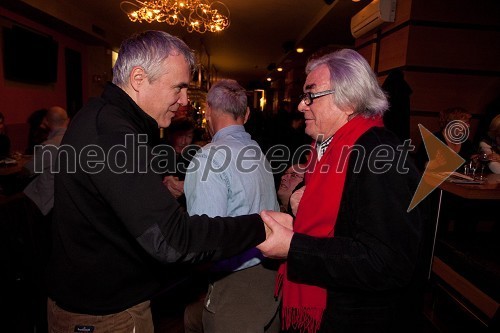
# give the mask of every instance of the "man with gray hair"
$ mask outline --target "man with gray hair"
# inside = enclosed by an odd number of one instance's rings
[[[158,127],[168,127],[177,109],[188,102],[187,91],[195,56],[183,41],[162,31],[147,31],[134,35],[123,42],[113,72],[113,83],[107,83],[101,96],[92,100],[75,115],[63,139],[58,155],[61,170],[55,177],[55,198],[53,214],[52,252],[47,271],[48,297],[47,312],[49,332],[68,333],[79,332],[154,333],[150,300],[164,288],[166,281],[181,269],[177,263],[194,263],[231,257],[262,242],[266,235],[261,218],[257,215],[211,219],[206,216],[189,216],[162,183],[162,171],[153,164],[160,153],[154,149]]]
[[[281,213],[262,214],[264,221],[272,230],[270,237],[258,247],[268,257],[288,260],[280,267],[278,280],[282,293],[282,318],[284,329],[309,333],[320,332],[399,332],[416,326],[414,321],[419,314],[418,303],[425,277],[424,220],[421,207],[407,211],[420,179],[416,166],[408,159],[401,143],[395,135],[383,127],[382,117],[388,106],[387,99],[367,61],[355,50],[343,49],[310,60],[306,67],[306,78],[298,109],[304,113],[307,134],[316,141],[305,177],[305,187],[291,228],[282,227],[283,221],[288,219],[290,227],[292,218]]]
[[[250,115],[245,91],[235,80],[220,80],[213,85],[207,95],[207,108],[205,114],[209,131],[213,138],[212,142],[201,148],[193,158],[188,169],[184,185],[188,213],[193,214],[206,214],[210,216],[233,216],[256,213],[266,210],[279,211],[273,177],[270,166],[259,146],[245,130],[244,125]],[[202,308],[198,303],[189,305],[185,312],[185,331],[190,333],[199,332],[211,333],[222,332],[280,332],[279,321],[277,314],[279,302],[274,296],[274,288],[276,271],[269,259],[264,261],[260,251],[254,248],[239,255],[216,263],[211,268],[209,289]]]

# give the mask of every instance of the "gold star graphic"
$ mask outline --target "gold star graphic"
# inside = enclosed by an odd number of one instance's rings
[[[466,161],[457,154],[443,142],[435,136],[421,124],[418,124],[419,128],[429,160],[419,184],[410,204],[408,210],[408,212],[412,210]]]

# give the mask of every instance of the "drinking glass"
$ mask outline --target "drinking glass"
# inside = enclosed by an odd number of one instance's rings
[[[473,178],[475,178],[475,174],[477,166],[477,160],[475,159],[471,159],[471,161],[469,163],[469,175]]]
[[[471,173],[469,165],[469,163],[465,163],[463,167],[463,173],[464,175],[469,176]]]
[[[479,179],[480,181],[485,180],[484,171],[485,167],[489,164],[490,160],[489,162],[488,154],[485,152],[480,152],[477,159],[480,164],[480,173],[477,177],[478,181]]]

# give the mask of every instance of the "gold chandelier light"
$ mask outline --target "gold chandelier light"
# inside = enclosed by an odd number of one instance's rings
[[[144,21],[150,23],[155,22],[166,23],[170,25],[174,25],[179,24],[185,27],[189,33],[194,31],[199,33],[212,32],[220,32],[229,27],[230,23],[230,15],[229,10],[226,5],[219,1],[210,2],[210,0],[134,0],[130,1],[122,1],[120,5],[121,8],[132,22],[138,22],[142,23]]]

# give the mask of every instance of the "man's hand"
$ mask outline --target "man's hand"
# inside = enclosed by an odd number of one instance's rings
[[[262,211],[260,215],[264,222],[266,227],[266,241],[265,241],[256,247],[262,252],[264,256],[277,259],[282,259],[287,258],[293,233],[292,225],[293,223],[293,219],[290,215],[278,212],[270,211]]]
[[[163,183],[174,197],[179,198],[183,193],[184,195],[184,181],[179,181],[178,177],[172,176],[167,176],[163,178]]]
[[[290,205],[293,215],[296,216],[299,204],[304,193],[306,186],[304,186],[294,192],[292,194],[290,198]]]

